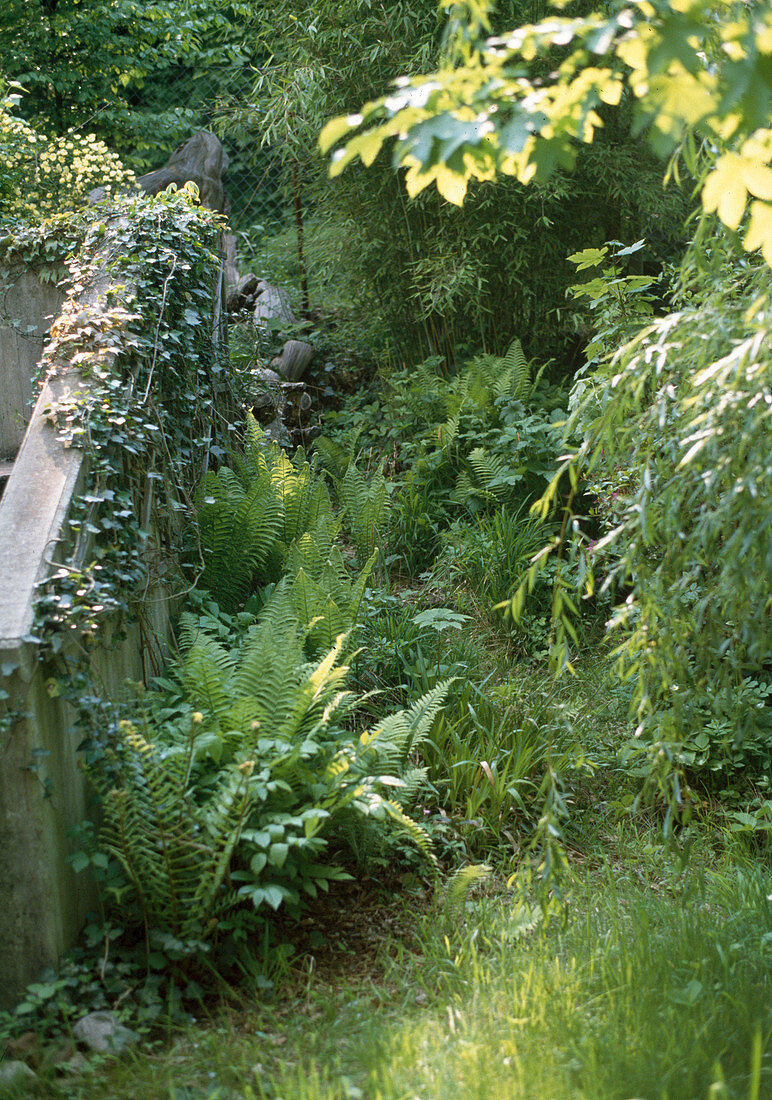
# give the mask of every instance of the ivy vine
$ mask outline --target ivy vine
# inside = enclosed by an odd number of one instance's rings
[[[89,459],[89,488],[73,502],[69,520],[73,551],[68,561],[55,562],[36,605],[35,638],[56,654],[67,636],[88,645],[110,616],[136,616],[144,593],[159,584],[172,594],[196,581],[179,570],[180,548],[190,535],[191,491],[211,461],[224,453],[241,398],[240,383],[227,362],[223,338],[218,340],[221,219],[198,205],[194,187],[153,197],[137,196],[93,208],[80,248],[69,262],[70,296],[42,358],[44,374],[77,368],[83,383],[47,409],[64,445],[82,447]],[[107,287],[97,296],[87,289]]]

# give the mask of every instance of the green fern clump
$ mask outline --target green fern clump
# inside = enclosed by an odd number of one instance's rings
[[[276,547],[281,535],[283,516],[267,470],[254,478],[246,488],[231,469],[224,468],[216,473],[210,472],[202,479],[195,498],[198,514],[199,535],[204,566],[200,582],[217,600],[225,610],[235,610],[248,597],[257,575],[266,583],[275,572]]]
[[[381,465],[368,477],[357,466],[356,461],[351,461],[337,486],[348,529],[355,546],[358,563],[363,566],[373,553],[377,553],[386,544],[390,502],[389,488]]]
[[[340,661],[346,638],[342,635],[320,661],[307,661],[304,646],[308,627],[291,614],[291,592],[286,580],[278,590],[288,603],[267,607],[239,641],[225,644],[194,615],[183,616],[179,632],[181,656],[173,675],[183,701],[174,719],[149,696],[142,720],[122,722],[105,761],[88,769],[104,805],[103,845],[123,872],[114,888],[124,906],[132,902],[149,944],[153,935],[168,934],[188,945],[188,953],[199,955],[237,923],[249,922],[282,905],[296,906],[346,873],[325,854],[330,839],[344,840],[352,819],[360,820],[365,831],[395,830],[409,837],[434,867],[436,863],[427,834],[407,813],[425,777],[411,762],[413,751],[426,738],[448,688],[443,683],[408,710],[384,718],[373,730],[358,734],[350,724],[356,698],[346,687],[348,667]]]
[[[277,444],[268,440],[252,416],[248,414],[243,452],[232,454],[233,468],[223,467],[216,473],[208,473],[202,480],[195,497],[203,567],[201,586],[210,592],[224,610],[233,611],[242,606],[257,587],[280,580],[289,547],[316,524],[333,524],[331,504],[326,487],[300,450],[290,460]]]

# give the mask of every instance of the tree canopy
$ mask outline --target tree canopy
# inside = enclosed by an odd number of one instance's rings
[[[737,230],[748,212],[743,239],[746,250],[762,249],[766,261],[772,266],[772,135],[769,123],[772,100],[772,10],[757,0],[745,5],[727,0],[619,0],[585,17],[557,15],[489,39],[491,0],[441,0],[450,15],[446,63],[431,75],[399,78],[392,93],[367,103],[360,112],[330,121],[319,138],[322,151],[333,150],[330,172],[335,176],[356,158],[371,165],[387,140],[394,139],[394,165],[406,170],[405,185],[412,196],[434,183],[446,200],[462,205],[470,182],[511,174],[523,183],[547,178],[558,169],[572,169],[580,143],[591,144],[609,109],[630,98],[637,130],[646,133],[657,154],[671,157],[671,170],[677,172],[680,159],[701,182],[703,210],[716,213],[729,230]],[[533,61],[557,46],[564,55],[548,75],[534,76]],[[568,7],[568,0],[558,0],[555,7]]]

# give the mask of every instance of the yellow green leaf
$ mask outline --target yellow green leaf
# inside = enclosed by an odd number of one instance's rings
[[[325,153],[352,129],[356,127],[362,120],[360,115],[336,117],[325,124],[319,136],[318,143],[320,150]]]
[[[373,164],[388,134],[385,127],[379,127],[363,134],[355,136],[345,146],[334,154],[329,171],[331,178],[339,175],[348,164],[358,156],[367,167]]]
[[[762,254],[767,264],[772,268],[772,203],[757,201],[753,201],[750,208],[750,220],[744,242],[744,246],[747,251],[752,251],[761,247]]]
[[[764,200],[772,200],[772,169],[757,161],[745,160],[742,169],[743,182],[747,190],[756,198]]]
[[[462,206],[467,190],[467,179],[462,175],[452,171],[443,165],[439,165],[437,170],[436,185],[439,192],[449,202],[457,206]]]
[[[720,219],[728,228],[735,229],[739,226],[744,212],[747,194],[742,178],[743,159],[737,153],[727,153],[720,157],[714,170],[709,175],[703,188],[702,197],[703,208],[708,212],[717,211]]]

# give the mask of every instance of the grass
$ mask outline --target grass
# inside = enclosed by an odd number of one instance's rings
[[[662,850],[627,829],[617,834],[615,860],[582,867],[564,909],[545,926],[519,894],[494,883],[488,892],[455,905],[404,898],[380,909],[395,931],[372,930],[377,948],[364,962],[360,949],[340,947],[316,969],[312,955],[300,956],[275,1003],[224,1010],[155,1050],[142,1050],[98,1072],[98,1095],[104,1099],[190,1100],[207,1097],[222,1100],[492,1100],[759,1100],[772,1094],[772,934],[771,877],[749,866],[709,869],[707,855],[694,854],[686,877]],[[92,1077],[54,1094],[81,1100],[97,1095]]]

